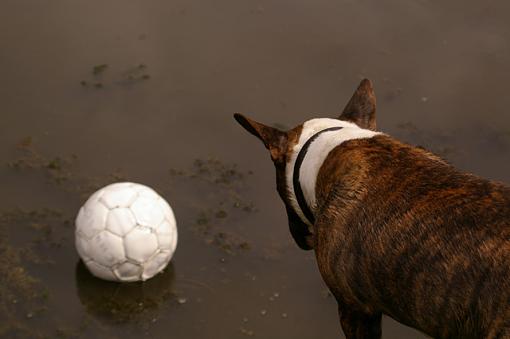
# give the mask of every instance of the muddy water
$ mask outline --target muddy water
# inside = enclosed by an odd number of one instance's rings
[[[0,12],[0,162],[0,335],[4,337],[106,337],[238,338],[248,336],[263,338],[332,338],[340,335],[335,303],[319,276],[312,254],[298,250],[288,235],[284,211],[275,191],[272,165],[262,146],[236,125],[230,115],[236,111],[249,112],[259,120],[287,128],[311,117],[336,115],[362,77],[370,77],[377,87],[380,129],[410,142],[428,147],[461,168],[494,179],[510,182],[510,122],[508,89],[510,25],[508,19],[510,4],[506,1],[350,1],[232,1],[61,1],[3,0]],[[73,218],[87,195],[100,186],[118,180],[138,181],[152,186],[167,198],[177,214],[180,237],[176,256],[165,273],[143,284],[116,285],[92,278],[80,264],[73,246]],[[424,338],[416,331],[384,319],[384,338]]]

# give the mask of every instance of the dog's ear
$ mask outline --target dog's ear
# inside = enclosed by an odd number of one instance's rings
[[[235,120],[249,132],[258,138],[264,143],[265,147],[269,150],[271,154],[271,158],[275,161],[279,159],[284,155],[285,155],[287,143],[287,133],[284,132],[272,127],[270,127],[250,119],[236,112],[234,115]]]
[[[365,129],[376,130],[376,99],[372,84],[368,79],[363,79],[360,84],[341,114],[339,119],[353,122],[360,127]]]

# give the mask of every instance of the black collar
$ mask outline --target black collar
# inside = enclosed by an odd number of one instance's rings
[[[293,181],[294,191],[298,204],[306,219],[313,225],[315,221],[315,218],[310,208],[306,202],[301,186],[300,181],[300,169],[309,147],[315,139],[316,140],[323,132],[333,131],[342,129],[342,127],[333,127],[322,130],[314,134],[312,137],[308,139],[299,152],[294,166],[293,175]]]

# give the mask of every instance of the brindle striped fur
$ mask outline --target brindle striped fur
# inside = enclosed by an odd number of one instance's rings
[[[381,314],[386,314],[435,338],[510,338],[510,187],[460,172],[441,159],[422,149],[404,144],[386,135],[365,139],[347,141],[334,149],[320,168],[316,186],[317,209],[315,213],[316,221],[310,231],[289,206],[284,171],[289,152],[299,137],[301,125],[286,134],[236,114],[236,119],[246,128],[261,139],[270,150],[277,172],[278,191],[286,205],[292,234],[300,247],[315,250],[318,265],[323,278],[338,302],[341,324],[347,338],[381,338]],[[375,129],[375,100],[370,82],[364,80],[340,118],[355,122],[363,128]]]

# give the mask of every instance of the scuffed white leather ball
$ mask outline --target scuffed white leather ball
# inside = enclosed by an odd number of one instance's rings
[[[137,183],[124,182],[109,185],[99,190],[92,195],[81,208],[76,219],[75,241],[77,250],[81,258],[91,273],[98,278],[113,281],[129,282],[149,279],[164,269],[171,259],[175,251],[177,243],[177,230],[175,217],[171,207],[164,199],[151,188]]]

